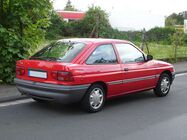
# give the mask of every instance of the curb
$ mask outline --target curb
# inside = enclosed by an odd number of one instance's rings
[[[178,74],[187,73],[187,70],[183,71],[175,72],[175,74]]]
[[[0,103],[9,102],[13,101],[26,99],[30,98],[30,97],[23,95],[19,95],[21,96],[15,96],[5,97],[0,99]]]

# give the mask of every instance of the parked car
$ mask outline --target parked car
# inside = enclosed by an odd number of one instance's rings
[[[27,60],[23,60],[17,61],[16,68],[16,75],[15,82],[18,90],[23,94],[27,95],[37,101],[42,101],[46,100],[51,101],[56,101],[64,103],[68,103],[81,102],[82,107],[87,111],[92,112],[100,111],[103,107],[106,99],[117,96],[132,93],[139,91],[154,89],[155,94],[160,97],[166,96],[169,93],[171,85],[175,75],[173,66],[171,64],[153,59],[152,55],[147,55],[129,41],[110,39],[62,39],[45,47]]]

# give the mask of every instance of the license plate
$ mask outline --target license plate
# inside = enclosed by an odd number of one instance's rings
[[[42,71],[30,70],[28,72],[28,76],[33,77],[46,79],[47,77],[47,72]]]

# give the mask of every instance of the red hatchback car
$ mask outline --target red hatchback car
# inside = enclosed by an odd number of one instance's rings
[[[92,112],[96,112],[102,109],[106,99],[112,97],[131,93],[139,91],[154,89],[155,94],[160,97],[167,95],[175,75],[173,66],[170,64],[165,62],[154,60],[152,56],[144,54],[141,50],[129,41],[110,39],[62,39],[45,47],[27,60],[21,60],[16,63],[16,75],[15,82],[19,91],[23,94],[27,95],[38,101],[42,101],[46,100],[51,101],[57,101],[65,103],[81,102],[83,108],[87,111]]]

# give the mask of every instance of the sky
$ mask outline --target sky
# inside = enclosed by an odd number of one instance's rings
[[[78,9],[82,11],[87,11],[89,6],[93,5],[98,6],[99,6],[108,13],[110,22],[113,27],[116,28],[123,30],[129,30],[127,29],[136,30],[141,30],[144,28],[147,30],[154,27],[163,27],[164,23],[165,17],[173,13],[173,12],[178,13],[183,11],[187,11],[187,0],[71,0],[72,4],[73,5]],[[53,5],[55,9],[62,9],[65,7],[67,0],[53,0]]]

